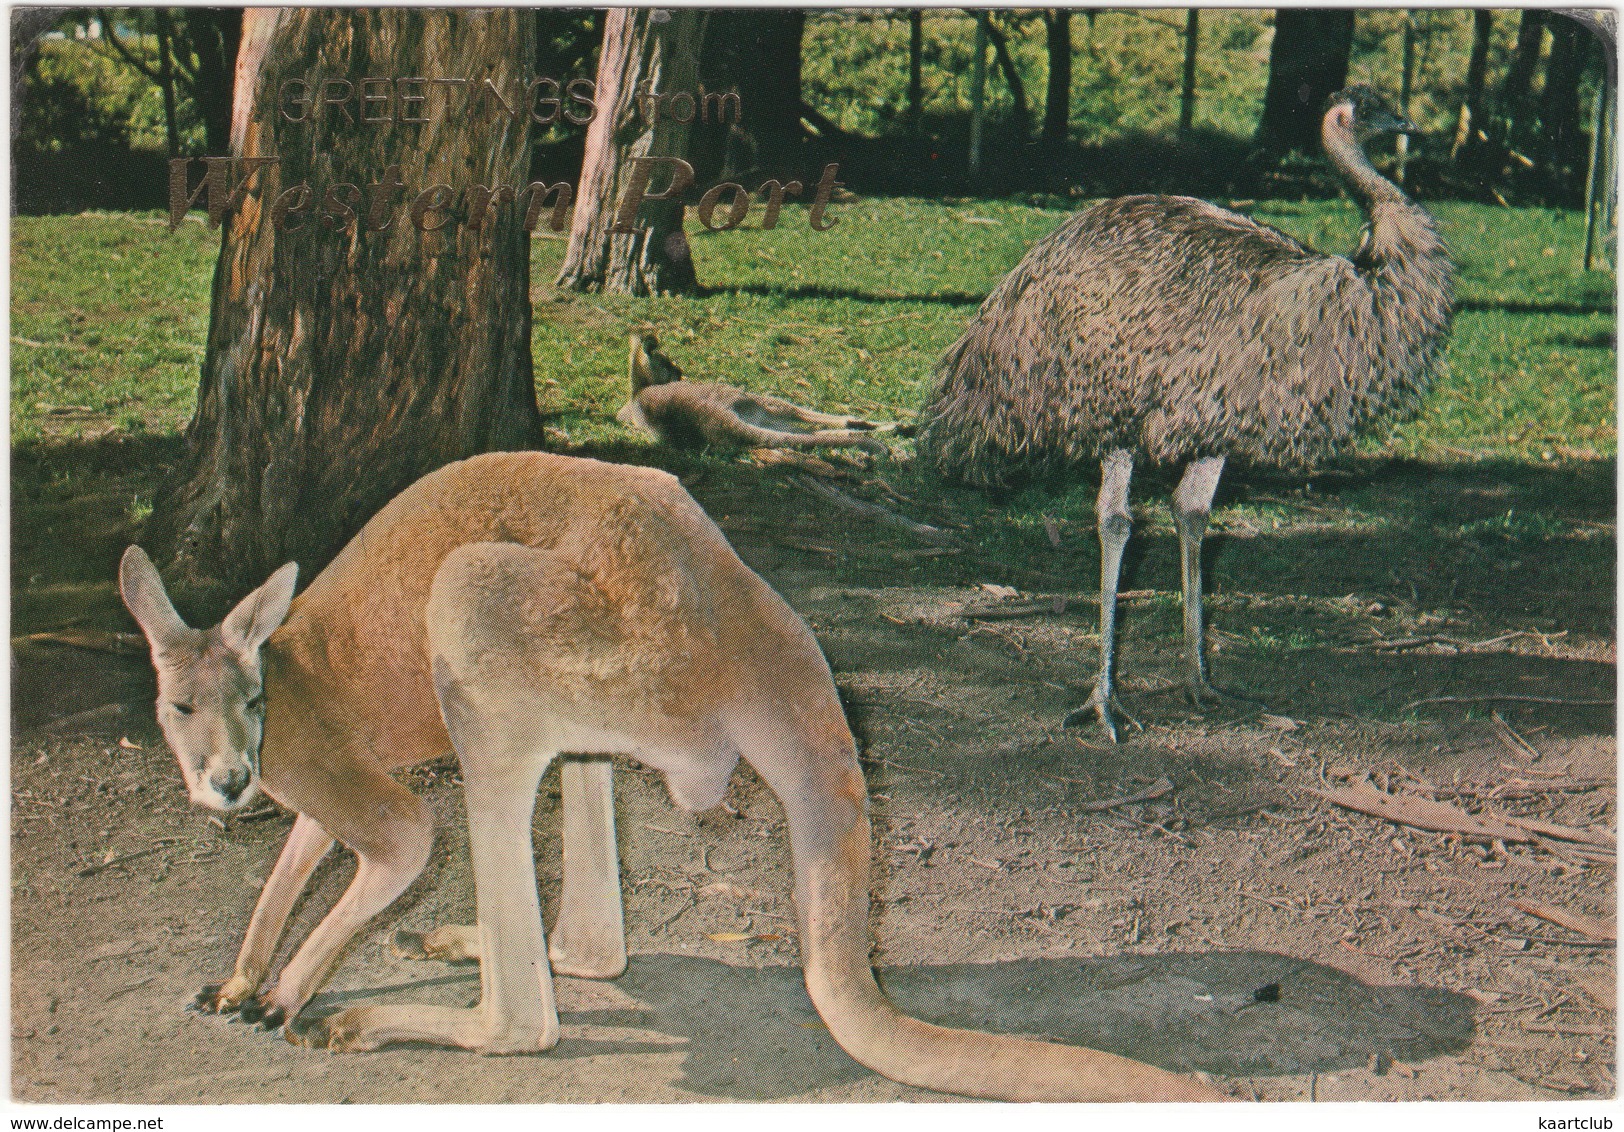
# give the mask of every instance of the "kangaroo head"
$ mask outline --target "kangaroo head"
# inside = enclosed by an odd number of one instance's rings
[[[680,381],[684,378],[681,369],[660,351],[657,337],[652,332],[633,332],[630,337],[630,381],[634,398],[638,392],[647,387]]]
[[[285,620],[293,594],[298,567],[290,562],[236,606],[220,625],[206,631],[189,628],[175,611],[153,562],[140,548],[131,545],[122,557],[119,578],[121,596],[149,643],[158,679],[157,717],[166,740],[178,760],[192,802],[221,812],[239,809],[255,796],[265,710],[261,656],[262,645]]]

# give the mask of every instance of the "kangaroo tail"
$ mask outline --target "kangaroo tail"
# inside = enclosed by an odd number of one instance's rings
[[[858,1062],[893,1081],[951,1094],[1020,1102],[1181,1101],[1227,1101],[1231,1098],[1190,1078],[1101,1051],[933,1025],[902,1014],[877,986],[869,961],[869,828],[863,779],[848,737],[844,755],[800,762],[788,776],[757,765],[784,804],[793,853],[804,975],[813,1003],[839,1045]]]

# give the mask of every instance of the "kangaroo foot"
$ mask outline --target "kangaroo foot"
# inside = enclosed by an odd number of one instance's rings
[[[480,946],[477,925],[444,925],[427,932],[419,932],[401,929],[395,933],[391,949],[397,957],[416,960],[434,960],[444,962],[478,962],[480,958]]]

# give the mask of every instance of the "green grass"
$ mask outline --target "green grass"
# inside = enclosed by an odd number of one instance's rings
[[[707,291],[700,297],[644,300],[555,294],[549,286],[565,245],[557,239],[535,240],[533,274],[538,300],[534,345],[542,408],[576,442],[625,440],[612,415],[624,399],[625,330],[651,324],[686,372],[852,412],[888,417],[908,415],[924,398],[933,361],[960,331],[984,293],[1066,213],[1012,203],[872,199],[834,206],[835,229],[812,232],[801,209],[787,209],[777,229],[694,234],[694,250]],[[1615,451],[1613,274],[1577,271],[1583,219],[1575,213],[1443,203],[1435,211],[1459,263],[1459,312],[1445,368],[1420,417],[1372,432],[1364,451],[1425,458],[1462,457],[1540,460],[1607,457]],[[209,280],[219,237],[193,222],[170,234],[157,215],[88,214],[77,217],[18,218],[13,238],[12,431],[13,443],[106,432],[174,432],[189,415],[206,333]],[[1361,218],[1350,202],[1262,203],[1253,213],[1326,250],[1353,246]]]

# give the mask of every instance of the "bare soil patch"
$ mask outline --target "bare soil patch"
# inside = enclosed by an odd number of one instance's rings
[[[905,577],[935,551],[903,533],[816,508],[779,481],[709,477],[694,490],[756,568],[809,620],[828,654],[865,752],[874,818],[874,961],[903,1008],[933,1020],[1092,1045],[1182,1071],[1206,1071],[1238,1096],[1266,1100],[1579,1098],[1615,1095],[1615,947],[1522,909],[1548,907],[1614,924],[1616,864],[1606,847],[1551,836],[1516,842],[1419,831],[1331,804],[1313,792],[1354,785],[1603,835],[1617,830],[1613,708],[1570,703],[1614,695],[1610,596],[1563,599],[1452,544],[1440,547],[1432,575],[1376,536],[1287,531],[1310,554],[1327,538],[1346,550],[1303,576],[1248,570],[1272,533],[1215,540],[1214,677],[1261,697],[1268,709],[1195,713],[1171,690],[1179,646],[1168,539],[1150,539],[1129,585],[1154,595],[1129,604],[1121,664],[1127,707],[1143,726],[1115,748],[1058,723],[1086,692],[1097,650],[1086,532],[1067,529],[1055,561],[1000,564],[959,555],[956,579]],[[939,1099],[874,1077],[835,1047],[801,989],[780,809],[748,770],[737,775],[726,808],[695,817],[675,810],[657,779],[625,763],[616,778],[631,969],[614,983],[560,980],[565,1037],[550,1055],[491,1059],[420,1047],[353,1056],[310,1052],[244,1025],[182,1013],[199,986],[227,975],[251,906],[292,818],[269,810],[221,823],[189,808],[150,716],[151,678],[144,659],[39,643],[14,648],[12,864],[12,1089],[17,1100],[61,1102],[866,1101]],[[392,932],[472,919],[473,895],[454,761],[413,773],[441,820],[433,864],[403,900],[359,937],[316,1009],[383,1000],[466,1004],[479,994],[476,969],[395,958]],[[351,863],[337,854],[319,872],[289,934],[300,940],[347,883]],[[556,904],[557,792],[550,777],[535,819],[545,908]],[[1002,601],[1048,607],[1008,618],[966,616]],[[1288,629],[1325,628],[1302,647],[1284,647]],[[1016,598],[995,598],[980,581],[1017,586]],[[1408,713],[1406,703],[1455,697]]]

